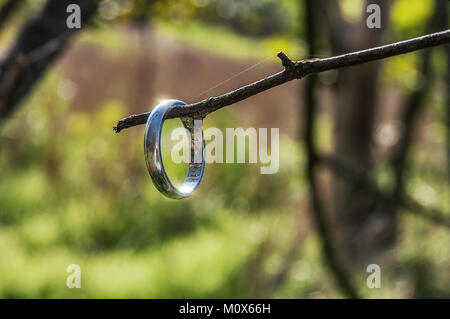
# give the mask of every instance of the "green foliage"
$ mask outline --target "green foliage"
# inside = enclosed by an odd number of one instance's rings
[[[302,195],[299,191],[300,178],[290,179],[299,175],[298,148],[291,140],[283,138],[281,142],[282,160],[290,165],[283,165],[280,174],[261,176],[258,165],[233,164],[223,165],[208,165],[205,181],[194,198],[178,201],[166,199],[153,187],[145,166],[142,147],[142,126],[117,135],[111,129],[113,123],[126,114],[125,108],[119,101],[110,101],[90,112],[72,109],[54,88],[63,80],[57,72],[52,72],[34,95],[3,129],[1,135],[0,165],[3,169],[0,184],[0,296],[5,297],[209,297],[249,296],[254,288],[248,277],[251,261],[267,237],[267,232],[275,232],[274,242],[282,231],[271,225],[284,223],[289,234],[296,230],[289,226],[293,217],[289,212]],[[65,286],[66,268],[71,263],[80,264],[82,271],[82,289],[69,289]],[[181,176],[183,168],[171,162],[169,157],[164,161],[170,174]],[[224,128],[232,123],[232,115],[223,114],[217,122],[208,123]]]
[[[295,1],[253,0],[186,0],[182,1],[161,1],[156,7],[155,14],[161,17],[181,24],[187,20],[195,20],[210,24],[222,25],[232,29],[239,33],[254,36],[280,35],[292,30],[297,5]]]
[[[434,6],[434,0],[397,0],[393,5],[391,13],[391,17],[394,28],[404,36],[417,36],[418,33],[422,33],[426,30],[425,26],[428,19],[432,14]]]
[[[137,298],[280,297],[341,297],[322,258],[320,242],[309,220],[302,145],[292,138],[282,134],[280,144],[280,172],[274,175],[259,175],[259,164],[211,164],[207,166],[205,178],[195,197],[179,201],[166,199],[153,187],[145,166],[143,155],[143,126],[116,135],[111,128],[117,120],[130,112],[123,101],[109,99],[90,109],[79,109],[59,92],[66,79],[64,73],[55,68],[45,79],[17,113],[1,127],[0,136],[0,298],[108,298],[131,297]],[[303,55],[305,45],[297,42],[297,1],[235,1],[252,7],[258,15],[240,13],[234,17],[225,19],[205,7],[216,5],[219,1],[157,1],[152,13],[153,26],[166,40],[171,38],[202,50],[236,58],[264,58],[281,49],[294,57]],[[400,217],[396,266],[383,270],[382,290],[371,290],[366,287],[364,269],[354,269],[355,280],[362,295],[372,297],[448,296],[450,258],[449,233],[415,217]],[[410,161],[414,168],[428,166],[430,170],[414,169],[407,186],[409,194],[422,204],[449,210],[448,188],[444,172],[432,168],[443,167],[446,159],[437,155],[433,147],[443,147],[446,128],[444,122],[434,121],[424,129],[429,138],[415,147]],[[398,38],[418,35],[432,9],[429,1],[398,1],[393,4],[392,24]],[[411,90],[417,77],[417,56],[412,54],[386,60],[382,82]],[[121,31],[109,27],[81,34],[81,43],[90,45],[94,44],[114,55],[127,52]],[[318,118],[317,142],[322,150],[332,150],[332,117],[322,111]],[[210,115],[204,125],[223,129],[236,126],[240,119],[232,108]],[[66,288],[67,266],[74,263],[81,266],[82,289]],[[165,155],[165,165],[171,176],[180,182],[187,167],[172,162]],[[427,103],[442,119],[444,111],[437,87]],[[377,169],[377,179],[384,185],[391,186],[392,174],[384,165]],[[288,265],[285,281],[276,284],[272,281]],[[433,58],[434,70],[443,69],[439,51]],[[346,18],[351,18],[359,8],[354,4],[345,11]],[[180,125],[172,120],[164,130],[167,136],[169,127]],[[123,16],[128,19],[134,13],[124,10]]]

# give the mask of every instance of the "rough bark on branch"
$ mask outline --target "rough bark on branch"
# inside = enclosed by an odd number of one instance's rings
[[[188,105],[187,107],[174,107],[167,115],[167,119],[174,118],[183,117],[204,118],[209,114],[221,108],[238,102],[269,89],[293,80],[302,78],[310,74],[357,65],[407,53],[443,44],[450,43],[450,29],[439,32],[391,44],[323,59],[308,59],[290,63],[289,64],[284,53],[277,54],[284,64],[289,66],[282,71],[255,82],[219,96],[211,97],[196,103]],[[148,112],[121,119],[113,129],[117,132],[136,125],[145,124],[150,112]]]

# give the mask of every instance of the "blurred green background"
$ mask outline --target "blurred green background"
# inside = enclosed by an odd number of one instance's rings
[[[0,298],[239,298],[258,297],[309,298],[342,297],[323,261],[318,236],[308,214],[308,193],[303,169],[305,158],[298,132],[301,81],[288,84],[210,115],[204,122],[205,127],[280,127],[280,171],[273,175],[259,175],[259,164],[208,164],[202,185],[192,198],[177,201],[164,198],[150,182],[143,156],[143,125],[115,134],[112,129],[117,120],[130,114],[149,110],[162,98],[175,98],[191,102],[222,93],[281,69],[275,55],[280,49],[296,60],[304,57],[307,48],[302,30],[303,5],[300,1],[288,0],[240,1],[204,0],[158,1],[138,19],[134,19],[138,4],[127,1],[103,0],[100,4],[100,15],[89,28],[84,28],[72,45],[17,112],[0,129]],[[382,289],[367,289],[365,266],[356,270],[354,278],[363,297],[422,297],[449,296],[450,232],[411,215],[402,214],[395,254],[395,262],[382,269]],[[408,192],[423,205],[449,210],[449,189],[446,172],[445,143],[446,126],[442,119],[445,109],[442,96],[446,86],[437,80],[427,101],[426,117],[413,148]],[[433,10],[433,0],[395,0],[391,12],[392,41],[421,35]],[[415,53],[385,60],[382,69],[381,86],[386,92],[382,98],[397,100],[412,90],[418,73],[417,57]],[[0,44],[3,52],[10,46],[21,22],[44,1],[27,1],[10,28],[2,30]],[[332,149],[331,115],[326,105],[319,115],[318,141],[322,150]],[[67,289],[68,264],[78,264],[81,268],[81,289]],[[361,14],[361,1],[342,0],[346,20]],[[434,49],[432,61],[437,73],[442,75],[446,67],[443,52]],[[164,163],[172,177],[183,177],[185,166],[173,164],[167,155]],[[390,173],[380,165],[376,178],[384,185],[390,185]],[[252,70],[202,95],[198,95],[250,66]],[[382,144],[391,137],[380,119],[376,128]],[[324,87],[330,81],[323,76]]]

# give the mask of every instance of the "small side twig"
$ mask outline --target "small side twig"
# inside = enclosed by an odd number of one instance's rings
[[[282,65],[286,70],[291,71],[295,66],[295,64],[284,52],[280,51],[279,53],[278,51],[277,57],[281,60],[282,64]]]

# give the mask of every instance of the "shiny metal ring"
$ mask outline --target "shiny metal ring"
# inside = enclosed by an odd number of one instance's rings
[[[147,120],[144,139],[144,151],[147,167],[153,182],[155,186],[161,193],[170,198],[179,199],[187,197],[193,194],[200,184],[203,177],[205,166],[205,146],[203,130],[194,135],[194,118],[181,118],[182,123],[187,130],[190,137],[191,153],[189,167],[186,178],[183,184],[180,188],[176,188],[169,179],[165,171],[161,155],[161,133],[165,117],[169,110],[176,106],[184,106],[187,104],[178,100],[171,99],[163,101],[154,108]],[[199,160],[199,154],[201,154],[201,159]]]

